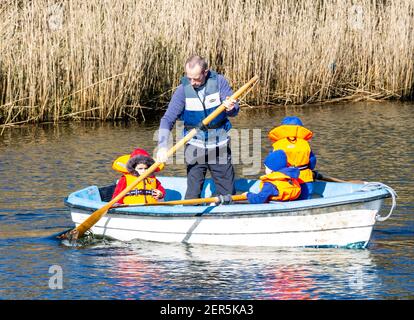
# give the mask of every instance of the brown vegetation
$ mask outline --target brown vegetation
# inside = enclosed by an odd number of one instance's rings
[[[0,5],[0,123],[7,124],[31,121],[57,121],[65,119],[97,119],[142,118],[143,107],[152,109],[165,105],[183,73],[183,63],[190,54],[198,53],[207,57],[212,67],[225,75],[236,89],[255,74],[260,75],[261,83],[247,96],[249,104],[298,104],[344,100],[403,98],[412,95],[414,78],[414,4],[412,0],[331,0],[305,0],[301,1],[279,0],[213,0],[209,1],[189,0],[85,0],[2,0]]]

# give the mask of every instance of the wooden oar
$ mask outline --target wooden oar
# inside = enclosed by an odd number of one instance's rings
[[[183,200],[177,200],[160,202],[152,203],[132,204],[128,205],[124,204],[116,205],[112,206],[111,209],[121,208],[125,208],[143,206],[148,206],[171,205],[193,205],[209,203],[226,204],[230,204],[231,202],[242,201],[247,200],[247,196],[244,194],[239,195],[233,195],[221,196],[205,198],[187,199]],[[273,201],[277,201],[277,197],[272,197],[268,200]]]
[[[216,203],[220,204],[225,203],[229,203],[231,198],[231,202],[242,201],[247,200],[247,196],[243,194],[241,195],[223,196],[204,198],[189,199],[168,201],[152,203],[132,204],[128,205],[124,204],[116,205],[113,206],[109,209],[123,208],[143,206],[149,206],[172,205],[193,205],[211,203]],[[328,182],[355,183],[363,184],[367,182],[358,180],[343,180],[328,176],[322,174],[316,171],[313,171],[315,180],[328,181]],[[273,197],[268,200],[272,201],[276,201],[277,197]]]
[[[83,235],[88,230],[100,220],[103,215],[105,215],[109,208],[110,208],[122,198],[140,182],[153,173],[161,164],[160,162],[156,162],[151,166],[130,185],[121,192],[118,195],[105,205],[91,214],[85,221],[75,228],[59,236],[60,239],[68,239],[75,240]],[[197,134],[197,128],[193,128],[190,132],[176,144],[172,148],[167,151],[167,158],[174,154],[177,150],[183,146]],[[236,100],[250,87],[258,81],[258,76],[255,76],[233,94],[230,98]],[[226,106],[222,103],[220,106],[202,121],[202,125],[206,126],[220,114],[225,110]]]
[[[349,183],[365,184],[367,182],[360,180],[344,180],[328,176],[324,174],[322,174],[316,171],[313,171],[315,181],[316,180],[318,180],[330,182]]]
[[[147,206],[170,205],[193,205],[209,203],[230,203],[234,201],[240,201],[247,200],[247,196],[243,194],[239,195],[210,197],[208,198],[199,198],[193,199],[177,200],[160,202],[152,203],[132,204],[128,205],[115,205],[110,209],[118,208],[122,208],[142,206]]]

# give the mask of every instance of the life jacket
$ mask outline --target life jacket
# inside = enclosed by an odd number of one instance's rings
[[[131,190],[126,194],[123,200],[124,204],[131,204],[152,203],[156,203],[157,201],[152,195],[151,189],[152,190],[156,189],[157,185],[156,178],[154,177],[148,177],[141,181]],[[137,177],[129,174],[125,174],[127,187],[136,181]]]
[[[193,128],[197,127],[204,119],[218,108],[222,103],[220,95],[217,77],[218,76],[216,72],[210,70],[207,76],[206,82],[204,86],[204,100],[202,101],[186,76],[181,79],[181,83],[184,87],[185,99],[185,107],[181,117],[184,122],[184,137]],[[200,143],[205,143],[209,142],[213,144],[219,144],[222,142],[227,141],[228,137],[226,133],[232,127],[230,122],[227,118],[226,113],[224,111],[211,121],[207,127],[208,130],[203,130],[190,140],[191,144],[199,145]]]
[[[128,160],[130,159],[130,155],[125,155],[118,157],[112,164],[112,169],[119,172],[123,174],[128,174],[127,165]],[[158,172],[162,170],[163,170],[164,166],[165,166],[164,163],[161,163],[157,169],[153,172]]]
[[[275,200],[285,201],[298,199],[297,198],[300,196],[301,188],[298,180],[280,172],[276,171],[269,174],[261,176],[260,179],[261,181],[259,186],[260,190],[261,190],[265,182],[273,184],[278,190],[279,194]]]
[[[273,143],[273,150],[284,150],[287,156],[288,165],[296,167],[300,169],[299,183],[313,182],[313,175],[312,170],[308,168],[311,149],[310,145],[308,141],[312,138],[313,132],[303,126],[293,125],[282,125],[275,128],[269,132],[268,137]]]

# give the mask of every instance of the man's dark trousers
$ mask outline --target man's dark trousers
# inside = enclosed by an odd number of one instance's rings
[[[201,198],[200,197],[207,171],[209,169],[216,188],[214,196],[219,195],[235,194],[236,192],[234,185],[235,175],[234,168],[232,164],[231,156],[230,141],[221,146],[213,148],[202,148],[187,144],[185,148],[185,159],[187,166],[187,189],[185,199]]]

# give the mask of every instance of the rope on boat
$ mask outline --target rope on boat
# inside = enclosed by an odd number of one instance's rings
[[[370,182],[366,184],[361,188],[361,191],[365,191],[378,189],[383,188],[391,195],[392,199],[392,205],[390,211],[387,216],[382,216],[379,214],[376,215],[376,220],[382,222],[388,219],[391,215],[396,206],[396,199],[398,196],[394,189],[380,182]]]

